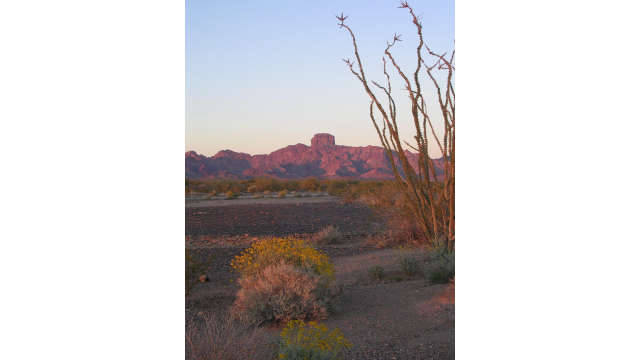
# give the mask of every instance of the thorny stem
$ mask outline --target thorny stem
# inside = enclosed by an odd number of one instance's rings
[[[401,39],[401,35],[395,33],[391,42],[387,42],[383,58],[383,72],[386,79],[385,86],[371,80],[371,84],[384,93],[387,102],[386,107],[371,89],[367,80],[354,33],[344,21],[349,17],[342,14],[336,16],[339,27],[347,30],[351,38],[356,62],[344,59],[352,74],[359,80],[370,99],[369,115],[391,165],[396,183],[401,190],[409,208],[421,227],[428,245],[436,246],[441,237],[445,237],[449,251],[454,249],[455,240],[455,92],[453,84],[455,68],[454,64],[455,50],[447,58],[447,53],[437,54],[423,41],[422,24],[412,8],[406,1],[401,1],[399,8],[407,9],[415,26],[418,37],[416,68],[411,79],[403,71],[390,51]],[[404,83],[411,106],[411,115],[415,129],[415,146],[401,140],[397,123],[396,103],[392,95],[390,76],[387,70],[387,58]],[[426,106],[421,77],[424,72],[428,80],[433,84],[444,128],[442,140],[436,133],[432,120],[431,109]],[[428,141],[427,126],[442,156],[438,162],[428,154]],[[418,162],[416,168],[411,164],[404,149],[403,145],[418,152]],[[446,80],[442,85],[437,79],[434,71],[446,71]],[[430,66],[425,62],[425,56],[436,61]],[[374,109],[379,113],[381,119],[377,121]],[[435,172],[439,167],[441,174]]]

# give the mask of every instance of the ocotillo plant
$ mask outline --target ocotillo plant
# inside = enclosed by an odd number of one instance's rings
[[[444,238],[449,249],[453,251],[455,239],[455,119],[454,61],[455,50],[449,55],[436,53],[425,43],[422,32],[423,26],[413,9],[408,3],[403,1],[398,8],[407,9],[416,28],[419,41],[416,51],[416,67],[413,74],[403,71],[390,50],[401,40],[400,35],[394,34],[392,41],[387,43],[382,60],[386,84],[382,85],[374,81],[367,80],[354,33],[344,21],[348,18],[343,14],[337,16],[339,27],[347,30],[352,40],[354,53],[356,61],[344,59],[351,73],[359,80],[370,99],[369,115],[392,167],[396,183],[403,194],[410,210],[415,217],[429,245],[435,246]],[[396,103],[393,97],[390,76],[387,70],[388,60],[402,80],[410,102],[410,117],[415,128],[414,144],[401,140],[397,123]],[[432,121],[434,114],[424,98],[430,96],[435,96],[438,102],[437,110],[442,117],[444,131],[442,136],[437,135]],[[434,160],[428,153],[428,145],[430,141],[435,141],[442,155],[442,175],[436,175]],[[410,163],[405,153],[409,148],[419,153],[418,164],[415,169]],[[435,89],[434,93],[425,93],[421,82],[425,80],[433,84]],[[373,91],[370,85],[382,91],[380,97]],[[378,113],[381,120],[375,119]],[[442,77],[436,72],[443,72]]]

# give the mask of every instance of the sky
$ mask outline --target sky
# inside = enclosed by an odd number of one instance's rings
[[[369,117],[369,100],[360,83],[350,72],[342,58],[354,59],[351,40],[346,30],[338,28],[336,16],[342,12],[350,17],[345,22],[354,30],[366,74],[370,80],[383,81],[382,57],[386,42],[392,40],[394,32],[401,34],[403,40],[391,50],[406,71],[415,70],[417,35],[407,10],[397,8],[400,2],[391,0],[248,1],[186,0],[186,119],[185,150],[193,150],[209,156],[226,149],[253,154],[266,154],[285,146],[299,143],[308,144],[315,133],[332,133],[337,144],[353,146],[379,145],[378,137]],[[426,0],[409,2],[422,20],[425,41],[436,51],[450,53],[454,46],[454,4],[452,0]],[[411,139],[408,99],[399,78],[393,74],[392,79],[398,107],[401,137]],[[428,102],[435,111],[435,98]]]

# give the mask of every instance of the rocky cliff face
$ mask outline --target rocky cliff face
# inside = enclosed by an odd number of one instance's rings
[[[335,138],[333,135],[324,133],[314,135],[311,141],[311,148],[315,150],[328,149],[335,147]]]
[[[272,177],[293,179],[310,177],[329,178],[392,179],[393,175],[390,163],[382,147],[375,146],[355,147],[336,145],[334,135],[324,133],[315,135],[311,140],[311,146],[301,144],[291,145],[273,152],[267,155],[252,155],[226,150],[221,151],[210,158],[190,150],[185,154],[186,172],[186,178],[205,178],[244,179],[254,177]],[[407,152],[410,163],[415,167],[418,160],[418,154]]]

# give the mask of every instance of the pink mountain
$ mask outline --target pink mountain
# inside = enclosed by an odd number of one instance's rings
[[[222,150],[210,158],[192,151],[186,152],[185,156],[186,170],[186,178],[246,179],[256,177],[271,177],[289,179],[295,179],[311,177],[326,178],[383,179],[393,179],[392,168],[383,148],[378,146],[354,147],[335,144],[335,137],[330,134],[323,133],[314,135],[311,141],[311,146],[301,144],[291,145],[275,151],[267,155],[253,155],[226,150]],[[406,152],[410,162],[415,169],[418,159],[418,154]]]

